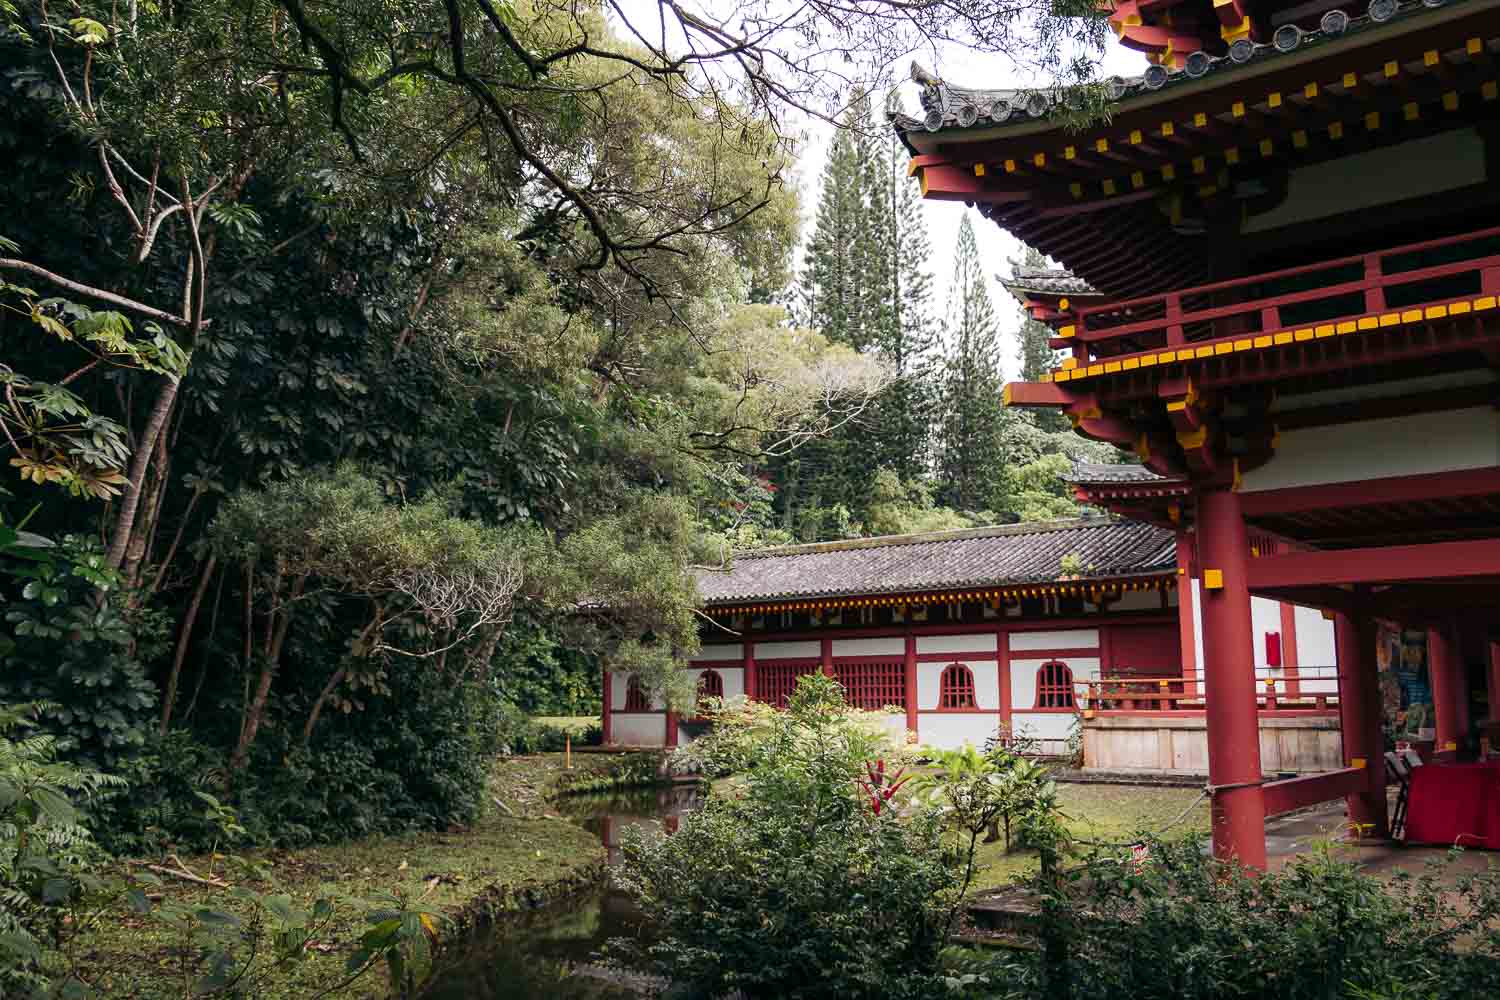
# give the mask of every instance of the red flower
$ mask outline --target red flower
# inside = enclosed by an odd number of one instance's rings
[[[885,761],[881,759],[874,762],[866,762],[867,779],[860,782],[868,797],[874,815],[880,815],[885,804],[893,799],[900,787],[910,780],[910,776],[904,776],[904,768],[899,769],[887,778],[885,771]]]

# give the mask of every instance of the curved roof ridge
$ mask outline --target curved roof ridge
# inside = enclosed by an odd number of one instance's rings
[[[935,543],[980,538],[1039,534],[1055,531],[1105,526],[1124,520],[1112,515],[1089,515],[1074,518],[980,526],[968,528],[865,537],[768,547],[735,552],[734,559],[739,560],[875,548],[924,543]]]

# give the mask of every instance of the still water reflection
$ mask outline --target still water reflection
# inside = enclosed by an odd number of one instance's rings
[[[629,975],[601,966],[603,945],[612,938],[644,937],[650,932],[627,896],[607,886],[548,907],[504,920],[480,931],[466,950],[439,971],[423,993],[426,1000],[523,1000],[625,1000],[639,995],[628,987]],[[618,864],[620,833],[629,826],[669,832],[675,828],[679,817],[697,806],[699,793],[696,786],[675,786],[629,792],[569,797],[557,806],[562,814],[597,834],[607,847],[609,864]]]

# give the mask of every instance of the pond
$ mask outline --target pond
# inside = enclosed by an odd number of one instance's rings
[[[649,930],[628,896],[606,885],[590,893],[580,894],[554,905],[505,919],[481,930],[465,950],[448,960],[423,991],[425,1000],[626,1000],[640,995],[626,986],[619,972],[599,965],[604,944],[612,938],[645,936]],[[632,826],[672,832],[680,816],[697,807],[701,793],[696,785],[679,785],[621,792],[571,796],[556,804],[559,812],[597,834],[606,846],[610,865],[618,863],[621,831]]]

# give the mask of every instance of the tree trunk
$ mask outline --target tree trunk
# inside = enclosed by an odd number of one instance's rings
[[[283,644],[293,616],[292,603],[301,596],[306,576],[298,579],[288,600],[279,611],[270,614],[267,628],[268,638],[265,656],[255,690],[247,708],[238,743],[230,761],[230,772],[241,770],[247,762],[249,750],[257,736],[273,679],[276,673]]]
[[[304,747],[308,745],[317,722],[320,717],[324,704],[347,674],[346,668],[342,665],[331,677],[320,692],[304,725],[302,742]]]
[[[137,443],[129,472],[129,477],[112,530],[105,564],[111,569],[120,569],[132,537],[145,483],[145,476],[158,439],[175,401],[180,382],[175,377],[167,376],[154,404],[141,437]]]
[[[170,722],[182,666],[204,593],[216,567],[217,557],[215,552],[209,556],[184,617],[175,650],[173,663],[165,691],[159,728],[159,735],[165,735]]]

